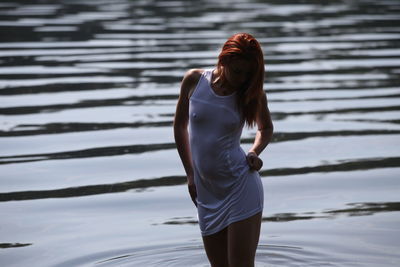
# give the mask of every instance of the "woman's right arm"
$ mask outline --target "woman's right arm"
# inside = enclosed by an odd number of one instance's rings
[[[188,128],[189,118],[189,99],[191,94],[194,90],[199,80],[203,70],[193,69],[187,72],[184,77],[182,81],[179,98],[177,103],[173,126],[174,128],[174,135],[176,146],[187,176],[188,187],[191,198],[195,205],[197,206],[196,197],[197,197],[196,190],[194,183],[194,174],[191,155],[189,140]]]

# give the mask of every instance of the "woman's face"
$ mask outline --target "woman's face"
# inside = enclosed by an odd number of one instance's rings
[[[251,64],[248,60],[237,58],[231,58],[224,66],[224,74],[229,87],[236,89],[240,88],[242,86],[250,79],[252,70],[251,65]]]

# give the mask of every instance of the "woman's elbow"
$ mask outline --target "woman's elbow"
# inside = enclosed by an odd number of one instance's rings
[[[272,136],[274,131],[274,126],[272,122],[270,120],[263,128],[259,129],[259,130],[261,134],[262,139],[267,140],[268,140],[273,137]]]

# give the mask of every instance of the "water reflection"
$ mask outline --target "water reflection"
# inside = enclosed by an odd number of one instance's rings
[[[204,250],[203,245],[193,244],[175,244],[169,247],[148,246],[138,249],[128,249],[100,252],[96,254],[90,255],[60,263],[54,266],[61,267],[75,265],[118,266],[137,266],[141,265],[146,266],[208,266],[208,262],[203,252]],[[298,264],[310,266],[341,266],[342,260],[336,259],[324,253],[296,246],[268,244],[260,244],[257,251],[255,266],[259,267],[266,266],[299,266]]]
[[[272,216],[263,218],[263,221],[279,222],[283,222],[299,220],[306,220],[322,218],[329,219],[333,219],[338,216],[362,216],[373,215],[377,213],[386,212],[393,212],[400,211],[400,202],[374,203],[367,202],[365,203],[349,203],[345,205],[349,208],[339,209],[330,209],[323,211],[319,213],[315,212],[305,212],[300,214],[296,213],[286,213],[276,214]]]
[[[152,179],[137,179],[132,181],[110,184],[93,185],[81,186],[51,190],[24,191],[14,192],[0,193],[0,202],[7,201],[40,199],[47,198],[59,198],[85,196],[101,194],[124,192],[133,189],[141,190],[152,187],[171,186],[180,185],[186,183],[186,176],[166,176]],[[262,177],[296,175],[302,174],[345,171],[368,170],[384,168],[394,168],[400,166],[400,157],[394,157],[396,158],[370,159],[362,159],[347,161],[336,164],[324,164],[319,166],[298,168],[278,168],[259,172]],[[41,160],[39,159],[22,159],[27,162]],[[13,163],[17,162],[9,162]]]
[[[0,249],[11,248],[15,248],[24,247],[32,245],[33,244],[28,243],[24,244],[25,243],[0,243]]]
[[[377,213],[388,212],[396,212],[400,211],[400,202],[375,203],[367,202],[365,203],[349,203],[345,205],[349,208],[339,209],[328,209],[324,211],[318,212],[289,213],[282,213],[274,214],[270,216],[261,218],[263,222],[285,222],[302,220],[323,219],[333,219],[339,216],[362,216],[373,215]],[[173,225],[198,224],[198,222],[195,218],[191,217],[175,217],[162,223],[164,224]]]
[[[101,147],[89,149],[51,153],[16,155],[4,156],[0,157],[0,164],[10,164],[39,161],[50,160],[73,159],[82,158],[103,157],[130,154],[137,154],[154,151],[175,149],[175,143],[160,143],[158,144],[146,144],[119,146]],[[22,125],[23,130],[19,132],[15,131],[11,136],[22,136],[36,134],[54,134],[62,132],[73,132],[77,129],[89,131],[93,129],[110,129],[132,127],[136,128],[143,127],[161,127],[170,126],[171,122],[154,122],[152,123],[111,124],[62,124],[46,125],[47,129],[36,130],[37,125]],[[379,167],[396,167],[397,157],[388,157],[384,159],[374,159],[370,160],[366,159],[350,161],[346,163],[318,166],[314,167],[292,168],[285,168],[285,170],[292,170],[292,172],[278,174],[276,169],[271,169],[259,172],[263,176],[292,174],[327,171],[336,167],[336,171],[364,169],[370,169],[374,166]],[[272,143],[303,140],[308,138],[319,137],[352,136],[356,135],[363,136],[374,136],[399,134],[400,131],[394,130],[370,130],[366,131],[337,131],[327,132],[281,133],[275,133]],[[242,140],[242,144],[251,144],[254,138],[247,138]],[[10,136],[6,134],[0,132],[0,136]],[[365,163],[371,163],[376,162],[373,166]],[[361,164],[364,166],[356,166]]]
[[[144,179],[132,181],[112,184],[92,185],[52,190],[31,191],[0,193],[0,202],[6,201],[25,200],[29,200],[51,198],[57,198],[76,197],[94,195],[101,194],[122,192],[133,189],[137,189],[142,190],[150,187],[165,186],[170,186],[183,184],[187,181],[185,176],[170,176],[168,177],[164,177],[152,179]]]

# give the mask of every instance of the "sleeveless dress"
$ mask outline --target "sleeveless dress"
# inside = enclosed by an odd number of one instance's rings
[[[191,152],[194,171],[194,180],[197,190],[198,216],[201,235],[206,236],[219,232],[232,223],[243,220],[256,214],[263,210],[263,186],[258,172],[250,170],[246,158],[246,154],[240,146],[240,139],[244,123],[238,110],[236,99],[236,93],[226,96],[217,95],[211,87],[211,78],[213,70],[204,70],[195,89],[190,98],[189,111],[189,135]]]

